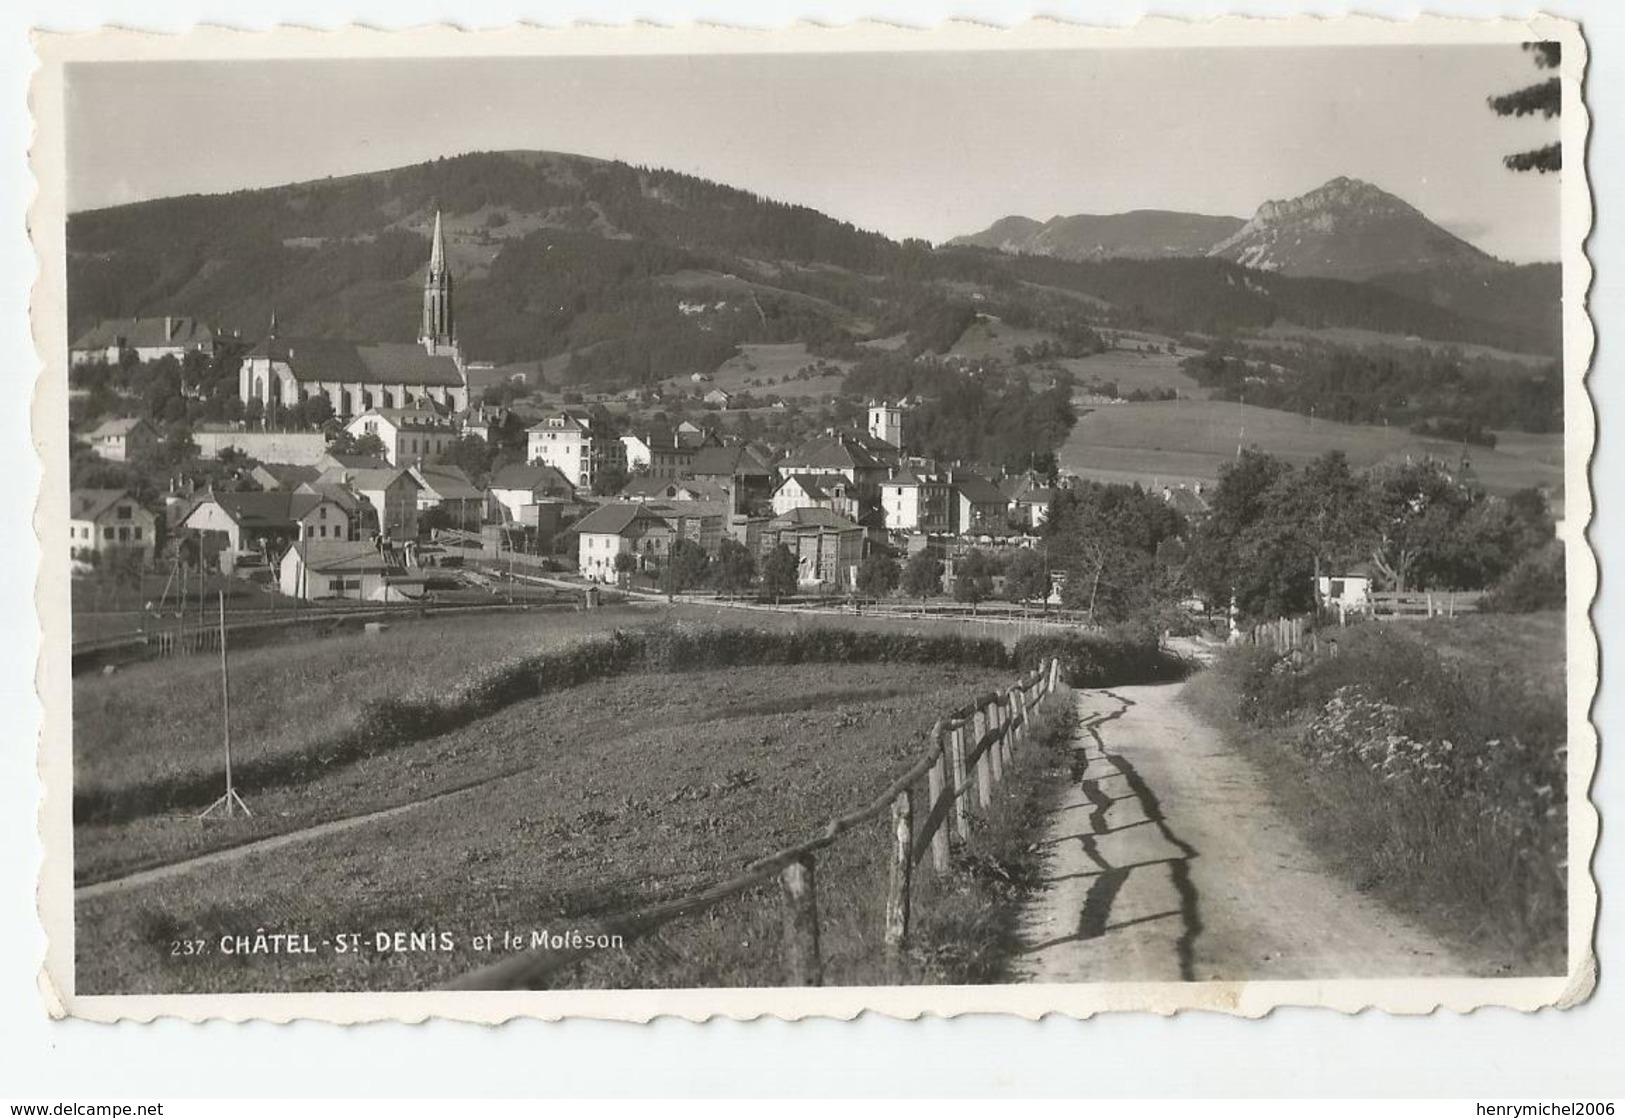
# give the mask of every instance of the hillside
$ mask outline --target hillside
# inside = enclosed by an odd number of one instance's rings
[[[1405,201],[1364,181],[1341,177],[1294,199],[1264,202],[1249,222],[1209,249],[1209,254],[1257,269],[1293,275],[1360,280],[1387,273],[1401,273],[1435,269],[1488,270],[1505,265],[1434,223]]]
[[[402,341],[415,337],[428,229],[437,208],[444,212],[456,289],[458,333],[470,358],[503,366],[548,361],[559,381],[624,387],[713,370],[748,345],[802,345],[815,357],[856,359],[865,341],[889,338],[912,354],[949,351],[981,311],[1086,348],[1098,328],[1218,334],[1268,328],[1280,320],[1310,329],[1351,328],[1528,351],[1552,351],[1556,301],[1515,300],[1457,285],[1418,286],[1414,278],[1365,284],[1255,272],[1223,260],[1195,258],[1071,260],[889,239],[813,211],[684,174],[558,153],[492,151],[379,172],[219,195],[170,198],[71,215],[67,226],[70,333],[115,316],[191,314],[255,341],[273,313],[289,334]],[[1194,215],[1119,215],[1149,228]]]
[[[980,233],[954,238],[949,244],[991,248],[1004,252],[1051,256],[1068,260],[1096,260],[1121,257],[1144,259],[1201,255],[1244,225],[1241,219],[1157,210],[1139,210],[1121,214],[1056,216],[1043,223],[1020,216],[1006,217]]]

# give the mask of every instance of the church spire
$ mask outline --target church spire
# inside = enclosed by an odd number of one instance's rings
[[[441,212],[437,208],[433,227],[431,256],[429,266],[431,275],[445,270],[445,256],[443,232],[442,227]]]
[[[431,253],[425,281],[420,342],[429,354],[446,354],[458,359],[453,308],[453,281],[447,264],[441,214],[437,207],[431,242]]]

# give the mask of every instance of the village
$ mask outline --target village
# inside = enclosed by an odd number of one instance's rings
[[[961,598],[1058,603],[1065,574],[1035,559],[1054,496],[1077,481],[1073,476],[922,457],[907,446],[909,401],[869,400],[863,426],[831,427],[791,445],[770,445],[685,419],[662,427],[632,423],[626,433],[602,430],[586,407],[563,405],[520,418],[512,408],[471,398],[470,371],[458,341],[444,234],[436,214],[418,343],[355,342],[279,337],[274,314],[266,337],[241,354],[238,395],[255,419],[193,431],[198,460],[232,467],[229,487],[188,477],[184,464],[165,479],[160,503],[143,503],[127,489],[75,489],[69,534],[76,573],[134,563],[147,572],[204,568],[297,601],[412,602],[434,597],[428,585],[487,564],[511,577],[567,575],[591,584],[671,592],[697,589],[707,580],[739,592],[755,584],[772,597],[883,597],[903,590],[909,560],[923,556],[906,592],[919,599],[954,593],[968,555],[977,553]],[[72,344],[75,370],[127,360],[210,358],[233,340],[187,316],[102,322]],[[105,462],[132,465],[150,460],[167,436],[151,418],[105,418],[82,434],[90,451]],[[483,447],[505,437],[523,446],[524,458],[477,477],[451,460],[468,439]],[[1200,516],[1207,502],[1197,484],[1163,487],[1160,495],[1184,516]],[[279,412],[314,402],[328,418],[313,430],[280,429]],[[696,373],[694,393],[712,414],[728,410],[732,396]],[[1017,552],[1029,552],[1011,579],[1006,572]]]

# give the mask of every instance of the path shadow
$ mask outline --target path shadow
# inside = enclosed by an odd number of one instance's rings
[[[1080,731],[1087,736],[1087,743],[1074,751],[1069,773],[1089,802],[1089,831],[1060,841],[1076,839],[1097,870],[1046,878],[1046,884],[1093,877],[1072,933],[1028,948],[1031,953],[1067,943],[1099,938],[1109,932],[1154,921],[1177,918],[1181,925],[1175,948],[1181,981],[1194,981],[1194,948],[1203,928],[1198,893],[1190,872],[1190,862],[1199,852],[1175,833],[1154,790],[1147,784],[1130,760],[1109,749],[1101,729],[1124,716],[1136,702],[1110,691],[1100,691],[1118,705],[1111,711],[1088,715],[1080,723]],[[1155,866],[1166,866],[1179,903],[1178,909],[1111,923],[1111,915],[1114,904],[1133,871],[1149,872]],[[1177,856],[1114,866],[1096,841],[1097,837],[1149,824],[1156,827],[1164,840],[1178,852]],[[1113,803],[1129,800],[1138,800],[1144,819],[1114,828],[1108,826],[1105,815]],[[1121,777],[1127,785],[1129,795],[1108,796],[1099,788],[1099,780]],[[1095,777],[1087,775],[1096,758],[1111,768]],[[1097,757],[1090,757],[1090,743]]]

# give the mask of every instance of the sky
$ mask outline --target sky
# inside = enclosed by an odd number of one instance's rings
[[[74,64],[67,77],[68,205],[74,211],[164,196],[265,186],[399,166],[468,151],[523,148],[562,151],[672,168],[818,210],[887,235],[943,241],[1015,213],[1032,217],[1158,209],[1248,217],[1266,200],[1294,197],[1340,175],[1372,181],[1495,256],[1517,262],[1560,258],[1558,185],[1555,176],[1508,172],[1500,156],[1556,139],[1557,121],[1495,117],[1485,99],[1544,77],[1516,45],[866,54],[107,63]]]

